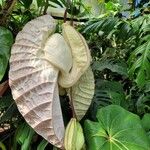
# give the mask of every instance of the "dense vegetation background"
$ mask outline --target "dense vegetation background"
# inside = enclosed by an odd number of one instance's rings
[[[80,123],[84,124],[84,120],[89,119],[96,122],[96,116],[97,110],[111,104],[122,106],[117,109],[121,112],[123,111],[119,108],[123,108],[139,116],[150,142],[150,4],[149,0],[129,0],[126,2],[122,0],[83,0],[73,0],[75,1],[67,0],[5,0],[1,0],[0,3],[0,148],[3,150],[14,150],[18,149],[27,150],[31,149],[32,150],[36,149],[40,150],[47,149],[56,149],[35,133],[25,122],[18,111],[10,91],[8,84],[8,78],[10,50],[17,34],[27,22],[38,16],[48,13],[51,13],[54,18],[58,20],[58,27],[57,32],[61,32],[61,23],[69,19],[83,35],[86,39],[90,48],[93,60],[92,63],[92,68],[94,72],[96,85],[94,98],[88,112],[85,117]],[[69,105],[67,101],[67,96],[62,96],[63,113],[66,121],[71,118],[68,114],[69,110],[64,106]],[[129,136],[124,133],[125,138]],[[66,11],[69,15],[64,15]],[[85,125],[85,130],[87,130],[87,125]]]

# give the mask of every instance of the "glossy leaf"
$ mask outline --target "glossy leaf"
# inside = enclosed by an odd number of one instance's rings
[[[150,146],[150,143],[146,134],[141,124],[141,122],[140,118],[136,115],[131,113],[119,106],[115,105],[109,105],[109,106],[101,108],[97,113],[97,122],[93,122],[88,120],[85,121],[85,134],[87,142],[88,149],[93,150],[143,150],[149,150]]]
[[[1,81],[4,75],[7,68],[8,62],[10,55],[10,50],[13,43],[13,37],[11,32],[7,29],[3,27],[0,27],[0,81]]]

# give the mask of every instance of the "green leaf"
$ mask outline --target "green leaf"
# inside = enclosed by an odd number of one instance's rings
[[[146,131],[149,131],[150,129],[150,113],[146,113],[146,115],[145,113],[142,119],[142,123],[143,127]]]
[[[145,85],[145,92],[150,92],[150,79]]]
[[[21,123],[18,127],[16,131],[16,137],[15,135],[16,141],[17,142],[21,145],[22,145],[27,137],[28,137],[30,129],[28,125],[27,126],[26,122],[22,122],[24,123]]]
[[[150,94],[148,93],[144,93],[146,94],[142,94],[138,99],[136,103],[137,109],[138,114],[150,113],[150,104],[149,106],[150,102]]]
[[[37,4],[38,7],[44,6],[43,5],[45,1],[43,0],[36,0]]]
[[[6,150],[6,149],[5,145],[1,142],[0,141],[0,146],[1,150]]]
[[[20,0],[23,4],[26,9],[28,9],[32,3],[34,1],[32,0]]]
[[[85,26],[86,26],[83,32],[83,33],[87,33],[92,32],[92,34],[96,32],[97,34],[99,31],[103,31],[105,36],[106,35],[107,35],[114,30],[115,26],[118,22],[119,20],[116,18],[112,17],[108,17],[106,18],[96,19],[90,20],[92,21],[87,22]]]
[[[33,129],[30,127],[29,128],[29,133],[27,137],[21,147],[21,150],[29,150],[31,145],[32,139],[35,133]],[[25,130],[25,132],[26,132],[26,131]]]
[[[142,120],[142,124],[144,129],[146,130],[148,138],[149,138],[149,142],[150,140],[150,113],[147,113],[143,116]]]
[[[149,62],[150,58],[150,41],[148,41],[138,47],[132,52],[130,57],[128,61],[130,66],[129,73],[130,77],[134,77],[137,84],[140,88],[144,86],[149,79],[150,81],[150,60]]]
[[[9,30],[5,28],[0,26],[0,81],[1,81],[4,75],[7,68],[8,62],[10,55],[10,49],[13,43],[13,38],[12,34]]]
[[[19,125],[17,129],[15,138],[15,142],[18,142],[21,146],[21,150],[29,150],[30,148],[30,144],[31,146],[32,139],[35,133],[35,131],[25,122],[23,122],[23,123]]]
[[[98,122],[94,122],[87,120],[86,120],[84,125],[85,129],[85,135],[87,143],[88,149],[93,150],[149,150],[150,146],[150,142],[148,140],[146,133],[142,127],[140,118],[136,115],[130,112],[129,112],[121,107],[116,105],[111,105],[102,108],[98,111],[97,116]]]
[[[103,59],[99,61],[95,61],[93,65],[93,69],[95,70],[102,71],[105,69],[108,69],[112,71],[113,72],[115,72],[119,74],[127,77],[128,76],[127,71],[127,66],[125,62],[124,64],[124,62],[120,60],[106,59],[105,60]]]
[[[66,4],[67,3],[63,0],[51,0],[50,3],[51,6],[57,8],[64,8]]]
[[[95,120],[96,113],[99,108],[112,104],[119,105],[125,108],[127,108],[127,103],[125,99],[125,94],[123,88],[123,86],[119,83],[114,81],[100,80],[100,79],[96,81],[96,85],[94,98],[91,105],[90,110],[90,116]]]
[[[45,149],[48,144],[48,140],[47,142],[44,138],[40,143],[37,148],[37,150],[45,150]]]
[[[1,111],[7,108],[12,104],[13,100],[12,95],[10,93],[4,96],[0,97],[0,111]]]

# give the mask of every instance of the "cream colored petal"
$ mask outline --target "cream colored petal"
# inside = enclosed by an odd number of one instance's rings
[[[47,25],[37,24],[36,25],[37,30],[42,31],[40,36],[41,37],[37,36],[37,41],[33,38],[27,30],[28,24],[25,27],[17,36],[16,41],[12,48],[11,53],[10,63],[9,78],[9,84],[11,88],[13,97],[15,101],[20,112],[31,127],[39,134],[48,141],[59,148],[63,148],[64,126],[58,92],[58,88],[57,81],[59,72],[58,68],[54,66],[45,58],[40,56],[39,53],[45,47],[44,40],[48,38],[54,29],[54,25],[52,30],[51,27],[51,17],[43,16],[44,18],[40,17],[40,20],[44,20],[47,19]],[[34,20],[29,22],[29,24],[34,24]],[[39,39],[43,42],[36,43]],[[48,34],[45,35],[45,28]],[[32,32],[34,35],[34,26]],[[35,24],[36,22],[39,19],[35,19]],[[44,32],[42,32],[44,25]],[[26,34],[22,34],[23,31]]]
[[[62,34],[67,43],[70,47],[72,55],[73,63],[71,71],[67,74],[60,74],[59,81],[59,83],[62,87],[67,88],[71,87],[73,85],[78,81],[81,76],[89,66],[91,60],[90,51],[85,40],[82,35],[78,32],[71,26],[68,24],[64,23],[62,27]]]
[[[63,37],[63,36],[57,33],[56,33],[52,35],[47,41],[45,45],[44,51],[43,54],[44,52],[44,57],[48,60],[55,66],[59,68],[59,70],[63,73],[61,74],[65,74],[69,73],[70,70],[72,66],[72,58],[71,51],[69,47]]]
[[[70,94],[69,92],[71,98],[76,115],[78,120],[81,120],[87,111],[91,103],[94,93],[95,86],[94,81],[94,77],[91,67],[88,68],[88,69],[81,77],[78,81],[78,82],[73,85],[70,90]]]

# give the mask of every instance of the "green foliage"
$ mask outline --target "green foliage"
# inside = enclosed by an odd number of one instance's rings
[[[20,2],[22,2],[25,8],[28,9],[29,9],[30,5],[32,4],[33,0],[20,0]]]
[[[6,122],[12,122],[12,120],[14,123],[18,121],[17,117],[20,117],[20,113],[19,113],[15,103],[10,92],[8,93],[7,94],[7,95],[2,96],[4,97],[0,97],[0,111],[2,114],[0,117],[0,125],[4,124]],[[15,118],[16,116],[16,119],[13,121],[13,118]]]
[[[3,27],[0,27],[0,81],[1,81],[4,75],[7,68],[8,62],[10,55],[10,49],[12,45],[13,41],[13,36],[11,32],[7,29]]]
[[[0,111],[2,111],[9,107],[13,102],[12,95],[10,93],[2,97],[0,97]]]
[[[129,112],[119,106],[115,105],[111,105],[100,109],[97,113],[97,118],[98,122],[94,122],[87,120],[85,122],[85,133],[88,146],[89,149],[96,150],[100,150],[98,149],[105,150],[128,150],[126,149],[133,150],[148,150],[150,146],[150,144],[148,140],[148,138],[141,124],[140,118],[136,115]]]
[[[143,128],[147,131],[149,131],[150,129],[150,114],[148,113],[147,113],[143,116],[142,121]]]
[[[136,103],[137,107],[137,110],[138,114],[142,114],[150,112],[150,94],[148,93],[141,95],[138,99]]]
[[[17,150],[17,142],[20,146],[21,144],[21,150],[29,150],[32,142],[32,138],[33,138],[35,132],[34,131],[30,126],[29,128],[29,125],[24,122],[25,123],[20,124],[17,129],[16,132],[15,140],[13,149],[16,150]]]
[[[111,71],[127,77],[128,75],[127,70],[127,66],[125,62],[124,64],[124,62],[120,60],[106,59],[107,60],[103,59],[99,61],[95,61],[93,64],[93,68],[94,70],[103,71],[104,69],[108,69],[111,70]]]
[[[37,150],[45,150],[46,147],[48,143],[44,138],[40,143],[37,148]]]
[[[140,37],[137,48],[132,52],[129,58],[129,66],[130,64],[129,74],[132,78],[133,77],[135,76],[135,80],[138,86],[141,88],[145,85],[148,80],[150,80],[150,68],[149,70],[150,62],[150,35],[149,37],[150,29],[150,21],[149,23],[150,16],[146,17],[142,20],[142,24],[139,31],[139,37]]]
[[[107,33],[107,36],[109,32],[110,33],[117,23],[118,22],[118,18],[110,17],[107,18],[103,17],[105,18],[90,20],[91,21],[87,22],[86,27],[83,32],[84,33],[94,32],[99,33],[97,32],[101,31],[105,32],[105,36]]]
[[[142,121],[142,123],[143,127],[147,133],[147,134],[149,138],[149,142],[150,140],[150,114],[148,113],[147,113],[143,116]]]
[[[5,28],[0,26],[0,82],[8,78],[8,63],[10,55],[10,49],[13,43],[13,39],[26,23],[32,19],[47,12],[52,8],[57,8],[57,11],[67,8],[68,15],[71,19],[75,18],[78,22],[76,26],[86,39],[90,48],[93,60],[92,64],[92,68],[94,72],[96,84],[94,97],[90,108],[87,117],[95,121],[97,115],[98,122],[85,121],[85,130],[84,130],[88,145],[87,149],[98,149],[103,142],[104,144],[102,149],[108,150],[119,149],[117,146],[124,150],[130,149],[133,150],[148,150],[147,146],[147,138],[141,126],[141,121],[150,141],[149,112],[150,114],[150,14],[149,3],[142,1],[135,10],[132,3],[131,7],[124,1],[93,1],[85,1],[77,0],[73,1],[57,0],[46,1],[44,0],[19,0],[11,9],[6,19]],[[36,134],[25,122],[18,111],[9,89],[4,95],[0,97],[0,128],[4,130],[0,137],[0,147],[4,150],[10,147],[14,150],[27,150],[32,149],[43,150],[47,148],[52,149],[56,149],[45,140]],[[61,103],[64,121],[66,126],[72,114],[69,108],[68,98],[66,95],[61,97]],[[6,1],[2,0],[0,3],[0,17],[5,15],[1,14]],[[125,143],[123,143],[122,139],[137,143],[139,147]],[[5,124],[10,124],[9,129],[5,130]],[[113,137],[115,132],[120,136]],[[63,20],[64,13],[59,19]],[[139,118],[136,116],[139,115],[142,119],[140,122]],[[58,28],[62,22],[63,21],[59,21]],[[129,111],[136,113],[137,115],[132,114]],[[84,122],[85,118],[81,121]],[[7,9],[5,11],[7,14]]]
[[[6,149],[5,145],[1,142],[0,141],[0,146],[1,150],[6,150]]]
[[[95,93],[91,106],[90,110],[90,114],[92,118],[93,119],[95,120],[96,113],[98,109],[106,106],[112,104],[118,105],[122,106],[126,108],[127,106],[127,101],[125,99],[125,95],[122,85],[119,83],[114,81],[100,80],[100,79],[96,81],[96,84]]]

